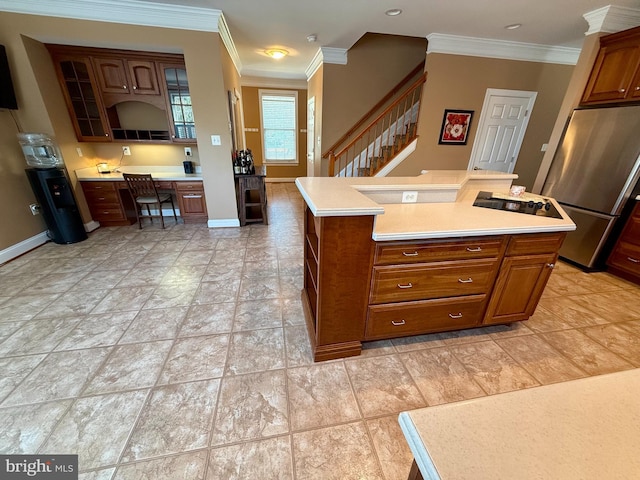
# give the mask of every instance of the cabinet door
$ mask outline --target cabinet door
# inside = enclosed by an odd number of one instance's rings
[[[125,67],[124,60],[108,58],[93,58],[100,89],[103,93],[130,94],[130,89]]]
[[[508,323],[527,319],[533,314],[551,273],[557,258],[557,254],[542,254],[523,256],[507,257],[503,260],[485,316],[483,324]]]
[[[130,79],[132,84],[131,88],[134,95],[160,95],[160,89],[156,73],[155,62],[142,60],[128,60],[127,65]]]
[[[636,43],[629,42],[604,46],[600,49],[583,96],[582,103],[593,103],[624,100],[630,94],[630,90],[640,62],[640,46]]]
[[[171,134],[173,142],[180,142],[193,143],[196,137],[195,124],[186,70],[184,64],[161,64],[160,69],[164,83],[164,87],[166,92],[167,108],[172,130]]]
[[[53,59],[74,128],[79,141],[107,142],[112,140],[110,130],[105,111],[98,93],[97,84],[89,58],[54,54]]]

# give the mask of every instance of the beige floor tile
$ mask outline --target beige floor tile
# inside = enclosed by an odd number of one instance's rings
[[[153,390],[147,403],[142,411],[125,449],[121,460],[126,462],[199,449],[207,446],[220,380],[209,380],[159,387]]]
[[[236,278],[232,280],[219,280],[201,283],[194,297],[194,303],[199,304],[215,303],[234,302],[236,301],[240,284],[240,280]]]
[[[435,335],[418,335],[414,336],[397,338],[390,340],[398,352],[403,352],[427,348],[434,348],[444,346],[445,344],[437,334]]]
[[[95,470],[89,472],[79,473],[78,480],[112,480],[113,475],[115,471],[115,467],[110,468]]]
[[[528,320],[521,322],[531,331],[537,333],[541,333],[553,331],[564,330],[573,328],[571,322],[563,320],[559,315],[556,315],[548,310],[543,306],[539,304],[534,313]]]
[[[183,284],[163,284],[155,288],[155,289],[142,308],[147,309],[169,308],[183,306],[189,306],[199,286],[198,283],[185,283]]]
[[[254,440],[266,437],[284,434],[289,432],[289,416],[287,404],[286,376],[284,371],[280,370],[223,378],[211,440],[211,445],[215,446],[239,441]]]
[[[586,328],[582,330],[582,332],[614,353],[633,364],[633,365],[640,368],[640,336],[635,335],[624,328],[619,324],[606,325]]]
[[[235,303],[219,303],[213,304],[192,305],[189,310],[180,329],[179,337],[183,337],[212,334],[226,333],[231,332],[232,328],[236,305]]]
[[[542,338],[568,358],[581,369],[591,375],[597,375],[634,368],[631,364],[616,355],[578,330],[566,330],[568,331],[554,332],[541,334]]]
[[[393,343],[389,340],[383,340],[379,341],[363,342],[362,345],[362,350],[360,356],[361,358],[366,357],[378,356],[383,355],[387,355],[396,353],[396,349]]]
[[[290,437],[285,436],[211,449],[210,453],[208,470],[206,480],[242,480],[249,479],[272,480],[293,480],[293,472],[291,442]]]
[[[287,371],[287,385],[292,431],[301,430],[345,423],[360,419],[360,412],[343,362],[338,362],[291,369]]]
[[[578,328],[601,324],[609,323],[606,318],[594,312],[593,307],[593,303],[587,299],[592,295],[584,296],[560,297],[546,297],[541,299],[539,305],[556,316],[565,324],[569,325],[573,328]]]
[[[182,338],[175,341],[167,360],[158,380],[158,384],[176,383],[190,381],[221,377],[223,373],[227,354],[229,339],[228,334],[204,336]]]
[[[547,384],[560,382],[585,377],[586,373],[579,369],[560,353],[552,347],[538,336],[528,336],[526,337],[516,337],[496,340],[496,343],[542,384]]]
[[[289,368],[314,364],[312,351],[306,326],[304,325],[298,325],[294,326],[288,326],[284,328],[286,359],[286,363]]]
[[[385,478],[387,480],[405,480],[408,478],[410,469],[413,459],[413,455],[405,439],[402,431],[398,422],[398,417],[394,415],[376,419],[368,420],[365,422],[368,429]]]
[[[402,411],[427,406],[415,383],[400,360],[394,356],[382,356],[345,361],[346,368],[353,386],[360,408],[365,418],[394,413],[398,413]]]
[[[401,354],[400,358],[415,381],[420,391],[430,406],[484,396],[486,392],[474,381],[473,377],[447,348],[439,348],[415,351]]]
[[[88,315],[78,322],[73,330],[56,346],[56,351],[114,345],[120,340],[124,333],[130,325],[137,312],[128,311],[130,312],[119,312]]]
[[[451,346],[450,350],[473,376],[475,380],[483,389],[489,395],[527,388],[539,385],[539,383],[514,360],[509,356],[493,341]]]
[[[27,322],[19,323],[20,327],[8,338],[0,344],[0,357],[43,353],[47,353],[53,350],[76,326],[84,317],[73,317],[56,319],[40,320],[34,320]],[[0,324],[0,328],[4,328],[4,324]]]
[[[170,339],[174,339],[187,313],[187,307],[174,307],[174,308],[143,310],[137,313],[127,330],[119,341],[120,344]]]
[[[285,367],[284,350],[284,335],[283,328],[252,330],[244,332],[233,333],[231,338],[225,374],[240,374],[268,370],[279,369]]]
[[[0,379],[0,402],[28,375],[46,356],[46,354],[41,354],[37,355],[19,356],[0,359],[0,372],[2,372]]]
[[[383,479],[377,459],[363,423],[354,423],[297,433],[293,434],[293,448],[294,466],[296,478],[300,480],[335,480],[356,479],[379,480]]]
[[[144,304],[154,291],[154,287],[150,286],[139,287],[117,288],[109,291],[102,301],[90,312],[96,314],[117,311],[137,311],[141,309]]]
[[[120,466],[112,480],[156,479],[173,479],[204,480],[208,452],[205,450],[201,451],[182,455],[167,457]]]
[[[242,301],[238,302],[235,313],[233,331],[249,330],[263,328],[269,328],[282,327],[282,307],[280,299],[269,299],[271,300],[247,301]]]

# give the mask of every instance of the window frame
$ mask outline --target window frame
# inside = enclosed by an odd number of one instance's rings
[[[300,161],[299,157],[298,106],[298,90],[280,90],[258,89],[258,97],[260,120],[261,133],[262,153],[263,164],[277,166],[298,166]],[[294,112],[295,116],[294,135],[295,140],[294,159],[290,160],[276,159],[267,159],[266,149],[263,106],[263,96],[269,96],[294,97]]]

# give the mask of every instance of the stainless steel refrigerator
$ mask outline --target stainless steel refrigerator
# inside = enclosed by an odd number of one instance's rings
[[[610,234],[625,205],[632,193],[640,175],[640,106],[607,107],[574,110],[564,133],[542,190],[542,194],[556,198],[578,227],[575,231],[569,233],[560,251],[560,256],[588,268],[598,267],[599,258]]]

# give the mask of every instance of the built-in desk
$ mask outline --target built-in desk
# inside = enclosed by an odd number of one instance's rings
[[[628,479],[637,478],[640,471],[640,369],[620,372],[404,412],[399,415],[400,425],[415,459],[409,479],[456,480],[510,480],[545,479],[572,480]]]
[[[95,168],[88,168],[74,171],[80,183],[93,219],[100,222],[104,226],[112,226],[131,225],[137,221],[135,211],[136,207],[129,193],[121,172],[113,172],[106,174],[99,174]],[[151,173],[159,190],[173,193],[176,197],[177,205],[184,223],[206,223],[208,219],[204,190],[201,174],[184,174],[181,167],[127,167],[122,169],[128,173]]]

